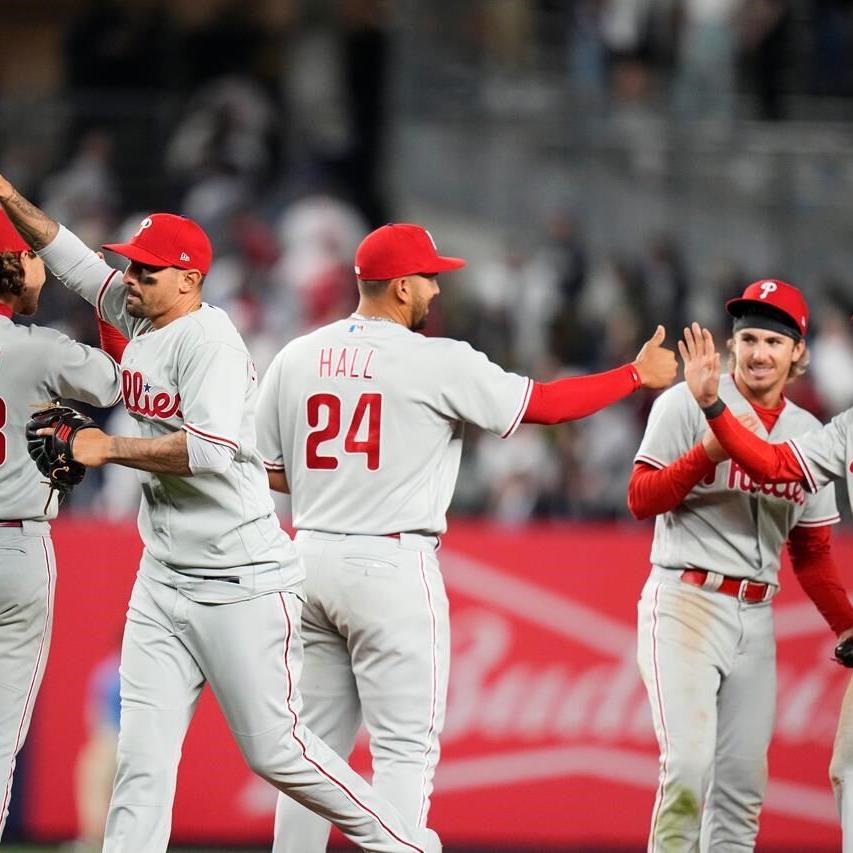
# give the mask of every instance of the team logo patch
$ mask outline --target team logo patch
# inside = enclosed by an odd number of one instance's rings
[[[778,290],[778,286],[775,282],[771,281],[766,281],[761,284],[760,288],[761,290],[760,299],[763,300],[767,299],[770,294]]]
[[[152,221],[149,217],[145,217],[147,218],[143,219],[137,231],[135,232],[134,237],[140,236],[144,230],[152,226]]]

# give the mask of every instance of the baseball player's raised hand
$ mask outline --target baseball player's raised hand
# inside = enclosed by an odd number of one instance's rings
[[[694,322],[684,329],[684,340],[677,343],[684,365],[684,376],[689,389],[701,407],[711,406],[718,398],[720,371],[720,356],[715,347],[711,333]]]
[[[673,351],[661,346],[665,337],[665,330],[663,326],[658,325],[654,334],[644,344],[633,363],[640,377],[641,387],[651,389],[659,389],[669,387],[676,377],[677,369],[677,362]]]

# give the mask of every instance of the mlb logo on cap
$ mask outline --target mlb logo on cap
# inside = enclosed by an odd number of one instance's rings
[[[142,220],[138,229],[127,243],[105,244],[104,248],[150,268],[174,267],[181,269],[196,269],[205,275],[209,270],[212,259],[212,247],[209,239],[201,226],[189,218],[167,213],[154,213]]]

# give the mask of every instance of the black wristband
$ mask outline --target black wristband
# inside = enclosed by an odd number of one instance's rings
[[[719,397],[715,402],[710,405],[705,407],[701,407],[703,413],[708,421],[719,416],[725,411],[726,405]]]

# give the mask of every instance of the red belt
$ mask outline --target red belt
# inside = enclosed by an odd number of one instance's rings
[[[0,521],[0,527],[22,528],[23,524],[21,520],[12,520],[8,521]]]
[[[710,591],[716,591],[736,598],[747,603],[761,603],[769,598],[772,585],[765,583],[755,582],[748,579],[724,576],[719,586],[715,588],[711,586],[705,586],[709,573],[708,571],[696,569],[687,569],[681,572],[681,580],[692,585],[705,588]]]

